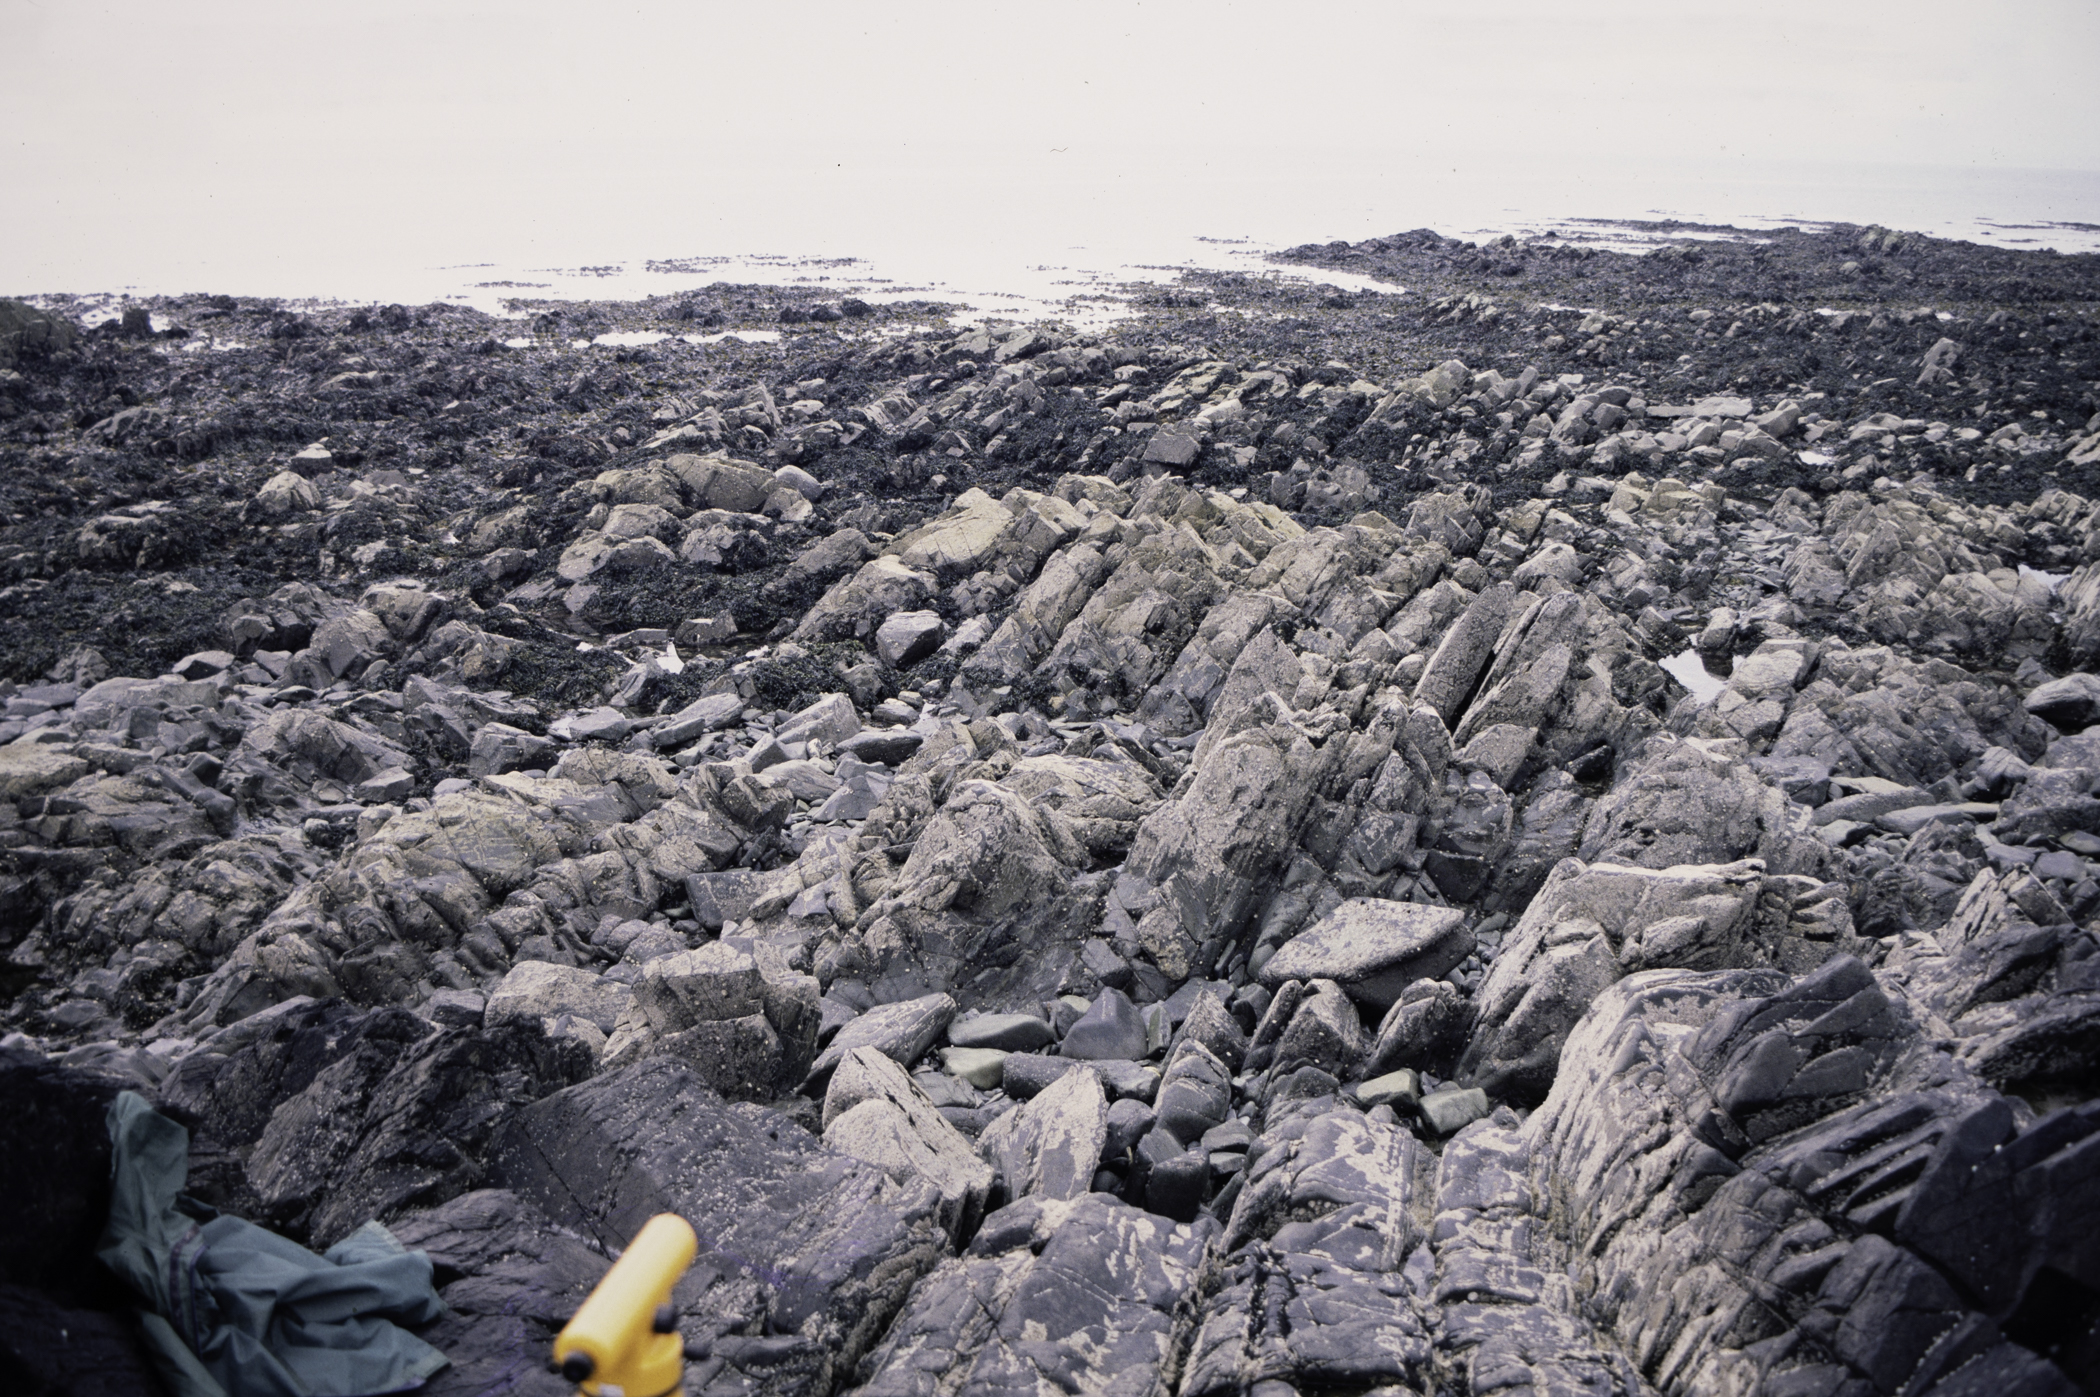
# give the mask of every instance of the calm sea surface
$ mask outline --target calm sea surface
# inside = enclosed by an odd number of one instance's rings
[[[1266,255],[1305,242],[1361,239],[1421,227],[1468,239],[1552,234],[1619,247],[1644,245],[1621,221],[1668,219],[1759,229],[1830,222],[1875,223],[1947,238],[2068,253],[2100,251],[2100,172],[1750,163],[1691,168],[1542,154],[1531,163],[1451,167],[1426,154],[1313,153],[1300,160],[1235,162],[1229,144],[1182,162],[1134,159],[1122,168],[1074,170],[1043,154],[971,172],[908,164],[757,178],[732,189],[681,190],[674,179],[612,199],[534,188],[529,177],[406,192],[379,209],[353,193],[336,209],[302,198],[277,208],[269,190],[226,191],[223,213],[67,228],[63,207],[44,227],[0,234],[0,271],[11,294],[142,294],[202,291],[347,301],[464,302],[497,312],[508,298],[630,299],[724,282],[808,285],[871,299],[932,299],[967,304],[966,319],[1049,315],[1094,324],[1120,313],[1118,288],[1133,281],[1168,281],[1187,267],[1267,271]],[[1377,284],[1324,272],[1315,279],[1348,285]]]

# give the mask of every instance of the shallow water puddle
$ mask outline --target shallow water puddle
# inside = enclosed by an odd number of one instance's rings
[[[780,342],[781,332],[773,330],[737,330],[704,335],[696,334],[673,335],[667,332],[651,331],[621,331],[607,332],[591,338],[572,338],[567,343],[568,348],[581,350],[596,346],[619,347],[637,347],[654,345],[675,338],[689,344],[699,345],[714,344],[729,340],[752,344],[771,344]],[[513,336],[501,342],[512,349],[531,349],[542,342],[532,336]]]
[[[685,335],[680,337],[686,342],[694,344],[712,344],[732,339],[751,344],[778,344],[782,337],[781,332],[776,330],[735,330],[706,335]]]
[[[1726,679],[1715,676],[1707,670],[1703,659],[1696,650],[1689,648],[1661,662],[1661,667],[1675,678],[1700,702],[1711,702],[1726,686]]]
[[[2053,595],[2069,577],[2070,572],[2052,573],[2033,568],[2023,563],[2018,566],[2018,575],[2023,579],[2034,579],[2042,582]]]

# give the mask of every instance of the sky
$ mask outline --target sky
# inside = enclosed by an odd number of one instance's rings
[[[43,291],[193,276],[323,281],[390,266],[741,253],[1006,249],[1014,258],[1140,229],[1242,232],[1286,242],[1360,236],[1455,220],[1469,197],[1616,215],[1652,187],[1681,205],[1703,186],[1723,203],[1761,188],[1820,217],[1876,218],[1832,210],[1870,167],[1930,192],[2031,169],[2100,172],[2100,5],[2088,0],[1731,3],[1255,4],[1195,3],[576,4],[371,0],[345,7],[249,0],[133,3],[0,0],[0,184],[11,210],[0,230],[0,285]],[[2100,180],[2025,181],[2050,191],[2029,215],[2100,223]]]

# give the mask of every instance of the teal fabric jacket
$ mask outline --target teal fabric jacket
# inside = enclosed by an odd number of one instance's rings
[[[406,1251],[382,1225],[372,1221],[320,1256],[251,1222],[220,1214],[179,1196],[187,1175],[188,1133],[133,1092],[124,1092],[112,1103],[108,1119],[113,1148],[113,1197],[97,1256],[139,1295],[151,1312],[142,1319],[165,1376],[178,1397],[366,1397],[417,1389],[448,1360],[399,1325],[424,1325],[443,1314],[427,1253]]]

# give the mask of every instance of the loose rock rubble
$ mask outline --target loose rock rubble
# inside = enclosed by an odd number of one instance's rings
[[[426,1335],[454,1359],[432,1392],[561,1391],[546,1344],[627,1236],[665,1208],[696,1222],[702,1256],[676,1295],[696,1392],[743,1393],[2073,1393],[2100,1385],[2100,431],[2093,259],[1986,253],[1871,228],[1606,254],[1569,241],[1473,248],[1421,233],[1291,256],[1391,276],[1408,294],[1327,296],[1292,282],[1193,277],[1111,331],[929,325],[937,307],[842,308],[746,287],[627,307],[537,307],[530,335],[453,307],[354,311],[187,297],[99,329],[7,302],[4,717],[0,717],[0,1101],[53,1143],[0,1287],[10,1330],[109,1309],[73,1249],[108,1154],[94,1123],[122,1085],[191,1127],[194,1195],[324,1247],[375,1216],[432,1256],[449,1314]],[[769,341],[579,347],[575,333],[781,325]]]

